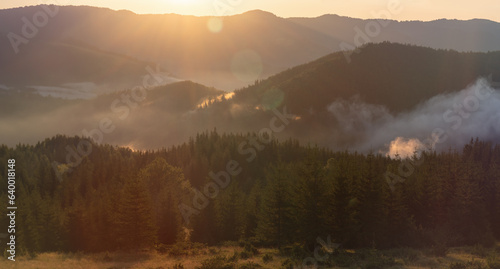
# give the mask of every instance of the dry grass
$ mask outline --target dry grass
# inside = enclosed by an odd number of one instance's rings
[[[205,260],[216,255],[221,255],[230,257],[237,253],[243,252],[243,248],[235,246],[227,246],[225,247],[207,247],[199,249],[196,254],[187,256],[173,257],[155,252],[127,253],[103,253],[95,254],[67,253],[45,253],[37,255],[35,258],[31,259],[27,257],[18,257],[15,262],[4,259],[0,260],[0,268],[45,269],[64,269],[68,268],[75,269],[119,269],[123,268],[132,269],[168,269],[172,268],[177,264],[181,264],[187,269],[193,269],[200,265]],[[475,254],[473,248],[468,247],[450,249],[445,257],[437,257],[424,254],[425,251],[418,253],[417,257],[409,261],[403,258],[395,257],[397,265],[390,268],[424,269],[425,268],[448,268],[450,264],[454,262],[476,260],[486,263],[485,257]],[[278,255],[278,251],[274,249],[259,249],[259,254],[247,259],[239,259],[238,264],[253,262],[261,265],[263,269],[268,268],[280,268],[282,263],[286,258]],[[273,256],[273,261],[264,263],[262,258],[265,254],[269,254]]]
[[[165,254],[160,254],[155,252],[147,253],[109,253],[89,254],[43,253],[32,259],[28,257],[17,257],[15,262],[4,259],[0,260],[0,268],[5,269],[11,268],[34,269],[65,269],[69,268],[74,269],[120,269],[124,268],[131,269],[169,269],[178,264],[182,264],[185,269],[193,269],[201,265],[202,261],[214,256],[213,252],[216,251],[216,255],[221,255],[232,256],[235,251],[240,252],[244,249],[238,247],[213,247],[201,249],[197,255],[193,255],[177,257],[171,257]],[[265,268],[279,268],[284,258],[277,255],[278,251],[271,249],[260,249],[260,253],[254,257],[244,260],[240,259],[237,264],[241,264],[252,261],[261,265]],[[269,252],[274,256],[272,262],[266,263],[262,262],[262,256]]]

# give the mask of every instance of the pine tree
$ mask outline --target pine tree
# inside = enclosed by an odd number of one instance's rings
[[[216,219],[216,215],[213,202],[210,202],[206,207],[199,211],[199,214],[193,216],[191,221],[193,230],[192,235],[192,240],[198,242],[209,244],[214,244],[220,242],[216,236],[217,234]]]
[[[244,193],[239,189],[238,182],[233,182],[218,195],[215,201],[216,222],[218,233],[218,240],[223,241],[237,241],[242,237],[243,233],[244,199]]]
[[[136,178],[130,178],[126,182],[122,192],[122,196],[120,200],[120,205],[118,215],[118,219],[117,228],[119,236],[119,240],[123,249],[136,249],[146,247],[151,247],[156,240],[156,236],[157,228],[154,223],[151,200],[144,182]]]
[[[58,206],[52,202],[52,198],[47,197],[42,200],[39,206],[39,216],[38,221],[40,225],[40,239],[41,249],[46,252],[62,250],[61,249],[63,245],[63,240],[62,240],[64,236],[61,215],[62,215]]]
[[[481,190],[480,180],[486,176],[482,173],[481,164],[469,160],[462,163],[460,175],[456,184],[455,195],[449,213],[450,226],[456,235],[460,236],[455,243],[471,245],[479,243],[487,245],[493,244],[492,235],[487,218],[487,212],[483,202],[485,192]]]
[[[160,243],[171,244],[175,243],[179,234],[182,230],[182,218],[177,206],[189,193],[190,183],[185,180],[181,169],[168,164],[164,158],[157,158],[138,173],[140,180],[144,182],[152,201],[152,207],[155,226],[158,227],[158,239]]]
[[[298,179],[294,186],[292,193],[298,229],[297,234],[298,238],[312,249],[316,242],[316,238],[326,234],[326,217],[325,210],[327,206],[327,197],[324,170],[314,153],[313,153],[297,166],[296,171]]]
[[[262,184],[260,180],[257,180],[253,186],[250,192],[247,196],[245,201],[243,221],[243,237],[248,238],[255,236],[255,232],[257,228],[258,220],[261,205],[262,197],[261,199],[262,193]]]
[[[21,252],[25,252],[30,254],[39,252],[42,248],[42,235],[41,231],[42,225],[38,219],[39,207],[41,200],[40,194],[36,191],[30,192],[25,188],[23,183],[16,183],[19,188],[17,203],[22,210],[17,212],[18,218],[16,230],[18,246]]]
[[[330,227],[331,232],[335,241],[347,245],[353,240],[353,222],[351,209],[351,205],[353,198],[350,190],[352,181],[351,177],[353,176],[349,167],[349,162],[347,154],[344,154],[334,159],[330,159],[327,164],[327,178],[330,184],[330,192],[328,195],[330,204],[327,208],[329,215],[327,222]]]
[[[74,252],[79,251],[86,250],[87,240],[88,239],[86,229],[84,214],[83,201],[78,198],[70,208],[66,208],[67,215],[65,229],[66,233],[67,249]]]
[[[262,198],[262,204],[256,233],[258,238],[268,243],[279,247],[294,240],[295,236],[294,232],[296,225],[293,215],[293,209],[291,201],[291,194],[290,185],[294,180],[290,172],[290,166],[279,164],[269,169],[266,179],[266,186]]]
[[[375,246],[383,240],[383,196],[382,187],[386,182],[384,176],[385,171],[377,166],[382,165],[383,168],[383,163],[379,161],[380,156],[376,156],[371,153],[361,160],[360,173],[354,177],[353,195],[355,198],[355,202],[353,202],[353,222],[356,232],[357,244],[364,246]]]
[[[500,146],[496,146],[493,151],[493,155],[488,172],[488,180],[489,184],[485,187],[491,192],[491,199],[488,204],[489,208],[489,218],[492,229],[497,239],[500,239],[500,225],[493,225],[500,223]]]

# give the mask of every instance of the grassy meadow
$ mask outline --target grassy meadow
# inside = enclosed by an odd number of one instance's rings
[[[91,254],[77,253],[43,253],[32,256],[19,256],[14,263],[3,258],[0,262],[0,268],[47,269],[69,268],[76,269],[80,268],[91,269],[119,269],[123,268],[132,269],[214,269],[291,268],[361,268],[365,269],[390,268],[406,268],[410,269],[425,268],[474,269],[500,269],[500,244],[490,248],[479,246],[451,248],[436,248],[419,250],[408,248],[404,248],[384,250],[364,249],[360,250],[336,250],[332,252],[318,252],[326,259],[318,263],[317,267],[312,265],[314,255],[293,247],[279,249],[255,248],[250,245],[240,246],[236,243],[226,243],[221,246],[213,247],[190,245],[178,245],[150,251],[144,250],[133,253],[115,252],[111,253],[107,252]],[[309,261],[309,267],[301,266]]]

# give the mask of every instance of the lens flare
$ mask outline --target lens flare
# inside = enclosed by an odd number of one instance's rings
[[[207,27],[211,33],[218,33],[222,31],[223,27],[223,19],[218,17],[213,17],[209,19],[207,23]]]
[[[260,77],[263,71],[263,65],[261,56],[257,52],[253,50],[248,49],[237,52],[233,57],[231,63],[231,70],[234,76],[241,81],[248,83],[253,82]]]

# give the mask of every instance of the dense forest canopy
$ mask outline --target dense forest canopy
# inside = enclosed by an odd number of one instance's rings
[[[378,247],[409,246],[422,247],[435,245],[492,244],[500,235],[500,198],[500,146],[474,139],[460,150],[444,152],[422,152],[409,159],[391,158],[377,154],[359,154],[355,152],[334,152],[328,149],[301,145],[295,140],[264,139],[256,134],[220,134],[214,131],[200,133],[182,145],[153,151],[134,151],[116,146],[81,143],[85,138],[57,136],[32,145],[0,146],[0,180],[6,183],[7,159],[16,159],[17,240],[19,249],[26,253],[50,251],[86,251],[91,252],[148,247],[160,244],[172,244],[186,240],[211,244],[245,239],[261,245],[279,247],[295,243],[312,246],[318,236],[331,236],[332,240],[344,247]],[[6,208],[0,207],[1,227],[6,230],[8,223]],[[7,184],[1,184],[0,201],[7,201]]]

